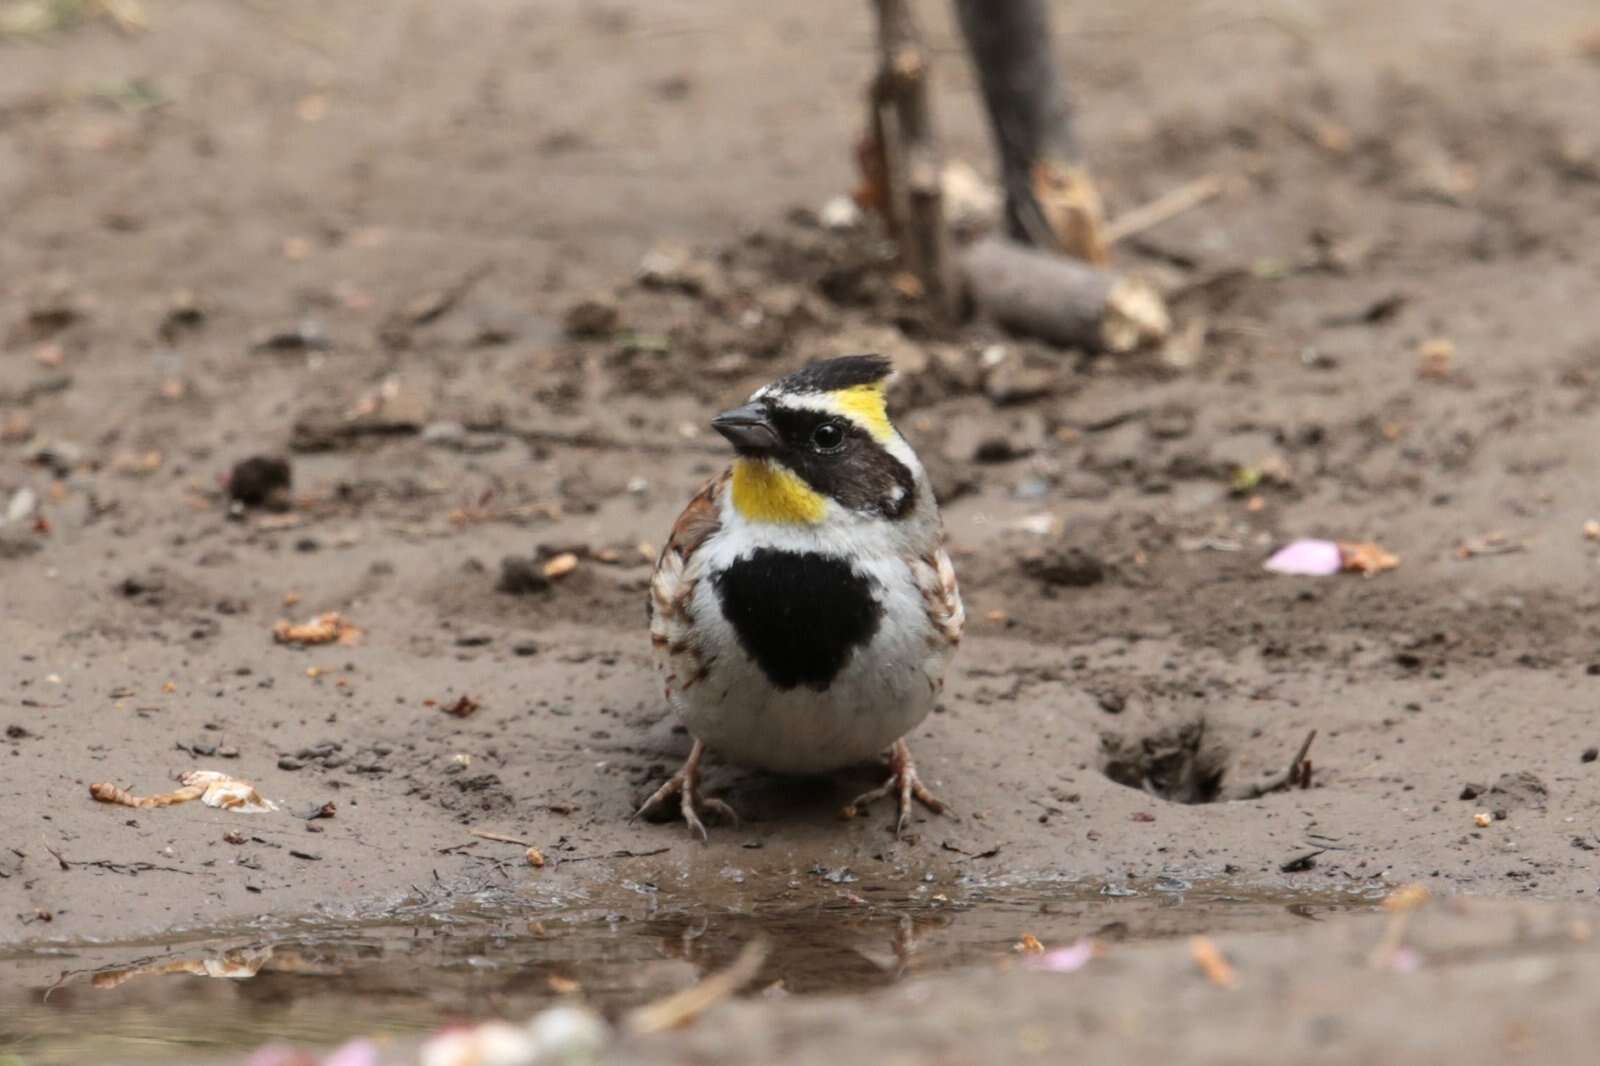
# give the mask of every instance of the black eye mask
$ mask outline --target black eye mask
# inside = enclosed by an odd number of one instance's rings
[[[893,520],[907,516],[915,505],[915,482],[910,470],[867,431],[849,419],[824,412],[782,406],[768,402],[768,414],[782,442],[772,456],[801,477],[812,488],[852,510],[878,513]]]

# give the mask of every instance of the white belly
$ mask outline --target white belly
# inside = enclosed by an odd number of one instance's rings
[[[785,690],[775,686],[742,647],[723,614],[711,581],[698,582],[692,610],[702,628],[701,651],[716,656],[705,678],[687,691],[676,694],[675,706],[689,731],[723,757],[735,762],[778,772],[820,773],[873,758],[915,727],[932,709],[951,647],[935,635],[923,601],[905,564],[897,559],[856,561],[857,570],[878,577],[883,616],[870,642],[854,651],[823,692],[802,684]]]

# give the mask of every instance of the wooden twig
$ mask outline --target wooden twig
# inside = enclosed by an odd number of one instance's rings
[[[1230,799],[1245,800],[1257,799],[1274,792],[1298,785],[1302,788],[1310,787],[1310,762],[1308,758],[1309,751],[1318,731],[1312,728],[1308,733],[1293,759],[1285,769],[1262,780],[1242,787],[1237,793],[1226,797]]]
[[[768,953],[768,943],[759,939],[747,944],[729,967],[688,988],[632,1011],[626,1018],[626,1027],[634,1033],[648,1034],[676,1028],[691,1021],[706,1010],[731,996],[758,975]]]
[[[533,847],[532,842],[523,839],[489,831],[469,830],[468,835],[486,840],[516,845],[524,847]]]
[[[881,65],[871,84],[871,132],[883,169],[885,207],[890,229],[898,243],[904,265],[920,282],[927,300],[943,317],[954,318],[959,306],[959,291],[949,263],[949,244],[943,212],[942,166],[928,92],[929,61],[906,0],[875,0]]]
[[[1224,188],[1224,181],[1220,176],[1214,174],[1203,176],[1169,191],[1156,199],[1122,214],[1107,224],[1104,233],[1106,242],[1114,243],[1152,228],[1205,203],[1221,194]]]

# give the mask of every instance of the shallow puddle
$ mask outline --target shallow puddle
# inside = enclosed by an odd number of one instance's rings
[[[725,964],[752,938],[767,937],[771,951],[751,995],[865,991],[905,978],[964,967],[1015,964],[1017,942],[1027,932],[1053,947],[1090,935],[1108,941],[1281,928],[1375,905],[1376,896],[1242,891],[1226,884],[1162,879],[1133,889],[1095,884],[949,889],[866,886],[845,875],[800,905],[789,894],[714,913],[674,908],[639,885],[618,907],[551,908],[497,899],[444,911],[419,908],[367,923],[304,922],[267,929],[218,930],[177,941],[37,946],[0,957],[7,978],[0,988],[0,1049],[29,1066],[106,1062],[181,1062],[190,1057],[219,1058],[276,1040],[318,1046],[356,1035],[429,1032],[451,1021],[496,1016],[522,1018],[571,995],[609,1011],[658,998]]]

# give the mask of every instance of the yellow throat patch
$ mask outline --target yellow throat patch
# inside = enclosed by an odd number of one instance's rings
[[[826,499],[807,485],[799,476],[776,464],[758,459],[740,458],[734,462],[731,488],[733,505],[741,516],[751,521],[787,524],[815,524],[822,521],[826,508]]]
[[[837,391],[831,394],[840,412],[850,417],[865,427],[872,436],[880,442],[890,439],[894,432],[886,410],[886,400],[884,386],[880,383],[855,386]]]

